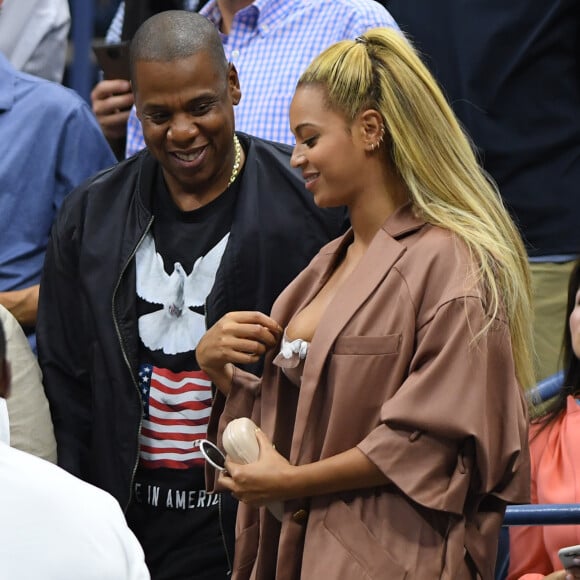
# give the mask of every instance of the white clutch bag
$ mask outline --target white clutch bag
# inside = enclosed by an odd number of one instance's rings
[[[251,419],[244,417],[233,420],[227,425],[223,433],[222,440],[223,447],[227,454],[234,462],[244,464],[252,463],[258,459],[259,455],[259,445],[256,436],[257,427]],[[275,517],[281,522],[283,514],[283,502],[277,501],[265,505]]]

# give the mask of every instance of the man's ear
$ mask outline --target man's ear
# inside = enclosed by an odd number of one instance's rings
[[[10,365],[6,359],[3,359],[0,363],[0,397],[8,398],[10,390],[11,378],[11,372]]]
[[[233,105],[237,105],[240,101],[242,96],[238,74],[236,69],[233,63],[228,63],[228,86]]]

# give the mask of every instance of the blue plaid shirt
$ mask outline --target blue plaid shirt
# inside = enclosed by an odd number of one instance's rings
[[[121,1],[107,31],[105,39],[107,43],[116,43],[121,41],[123,25],[124,24],[125,6],[125,2]],[[195,11],[199,3],[199,0],[183,0],[183,9],[186,10]]]
[[[288,111],[298,78],[313,58],[330,45],[340,40],[353,38],[374,27],[389,27],[398,28],[393,18],[383,6],[373,0],[257,0],[235,14],[230,34],[222,37],[227,58],[234,63],[239,74],[242,93],[241,102],[235,108],[236,129],[262,138],[294,145],[294,139],[289,127]],[[145,146],[140,125],[133,108],[128,122],[126,156],[131,156]],[[216,0],[211,0],[199,11],[218,26],[222,19]]]

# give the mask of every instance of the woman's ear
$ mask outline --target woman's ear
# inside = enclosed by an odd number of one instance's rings
[[[383,141],[385,133],[385,127],[384,122],[380,113],[374,109],[367,109],[361,113],[359,119],[365,145],[365,148],[369,151],[375,151],[380,147]]]

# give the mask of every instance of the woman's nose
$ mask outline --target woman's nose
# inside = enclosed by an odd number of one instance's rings
[[[303,153],[298,150],[298,146],[295,146],[292,153],[290,161],[292,167],[297,168],[299,167],[305,163],[305,157]]]

